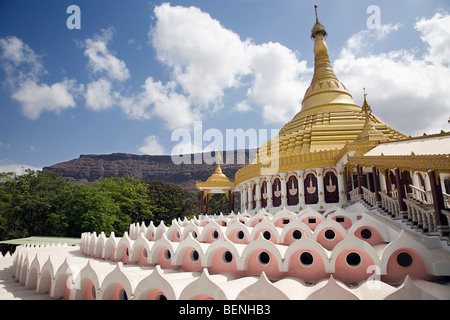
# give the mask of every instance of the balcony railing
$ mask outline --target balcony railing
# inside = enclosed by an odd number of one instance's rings
[[[394,198],[391,197],[384,193],[380,191],[379,192],[379,193],[381,197],[381,207],[391,215],[391,216],[401,218],[400,215],[400,209],[398,201],[398,199]]]
[[[415,200],[406,198],[407,199],[403,199],[407,207],[407,219],[406,224],[412,224],[413,227],[417,229],[421,229],[425,232],[436,232],[437,230],[435,220],[434,212],[434,208],[432,204],[418,204]]]
[[[413,192],[410,194],[412,198],[422,203],[427,204],[432,204],[433,202],[432,194],[431,191],[425,191],[421,189],[410,184],[409,186]]]
[[[353,189],[353,190],[349,192],[350,196],[350,202],[352,203],[360,200],[360,196],[358,190],[359,192],[358,188],[357,188]]]
[[[376,206],[376,196],[374,192],[372,192],[368,189],[364,187],[362,187],[363,193],[363,198],[366,202],[372,206]]]

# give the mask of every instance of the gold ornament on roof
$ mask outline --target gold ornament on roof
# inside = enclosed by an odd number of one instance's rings
[[[311,39],[315,39],[315,38],[317,34],[322,34],[324,38],[327,36],[326,28],[320,23],[319,23],[318,19],[317,8],[318,8],[316,4],[314,7],[315,8],[316,22],[314,26],[311,31]]]
[[[220,168],[220,163],[222,159],[220,152],[220,150],[218,150],[216,156],[216,160],[217,166],[214,173],[205,181],[207,182],[196,182],[196,187],[199,188],[203,188],[224,187],[229,188],[234,186],[234,183],[230,181],[222,171],[221,166]]]
[[[365,89],[366,88],[363,88],[364,94],[364,102],[362,107],[362,111],[364,112],[366,119],[369,118],[372,113],[372,110],[370,106],[367,101],[366,97],[367,95]]]

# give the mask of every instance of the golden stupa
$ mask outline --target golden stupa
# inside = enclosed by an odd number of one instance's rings
[[[354,143],[360,144],[366,141],[373,147],[373,142],[384,142],[407,138],[405,135],[391,128],[378,117],[367,110],[367,105],[370,109],[364,94],[364,103],[362,107],[355,104],[352,96],[344,85],[336,76],[331,65],[325,40],[327,33],[326,29],[319,21],[317,15],[317,6],[316,11],[316,22],[311,31],[311,37],[314,41],[314,53],[315,57],[314,74],[310,85],[306,91],[301,106],[301,110],[294,116],[292,120],[283,126],[275,139],[262,144],[252,164],[236,172],[236,185],[241,182],[264,174],[265,163],[271,163],[276,157],[278,172],[315,167],[326,165],[333,166],[338,155],[345,146]],[[271,152],[278,153],[278,158]]]

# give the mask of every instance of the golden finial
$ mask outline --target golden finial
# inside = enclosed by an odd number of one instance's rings
[[[320,23],[318,21],[318,15],[317,10],[318,6],[316,5],[314,5],[316,18],[316,23]]]
[[[222,158],[220,152],[220,148],[219,146],[216,156],[216,162],[219,166],[221,159],[222,161]]]
[[[316,5],[314,6],[316,18],[316,22],[312,30],[311,31],[311,38],[314,39],[317,34],[322,34],[324,38],[327,36],[326,28],[321,24],[319,23],[317,10],[318,6]]]
[[[367,96],[365,87],[363,88],[364,96],[364,104],[363,102],[362,110],[365,114],[366,118],[370,118],[369,117],[372,112],[372,110],[370,106],[367,101],[366,96]]]

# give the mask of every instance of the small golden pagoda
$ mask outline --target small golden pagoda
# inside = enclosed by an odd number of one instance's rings
[[[206,213],[208,213],[208,208],[210,199],[216,194],[226,194],[229,204],[228,206],[229,212],[233,210],[233,205],[234,197],[232,191],[235,185],[234,182],[230,182],[230,181],[222,171],[220,165],[221,157],[220,150],[217,150],[216,161],[217,165],[214,173],[204,182],[196,181],[196,188],[201,191],[201,203],[200,207],[203,214],[203,205],[206,199]]]

